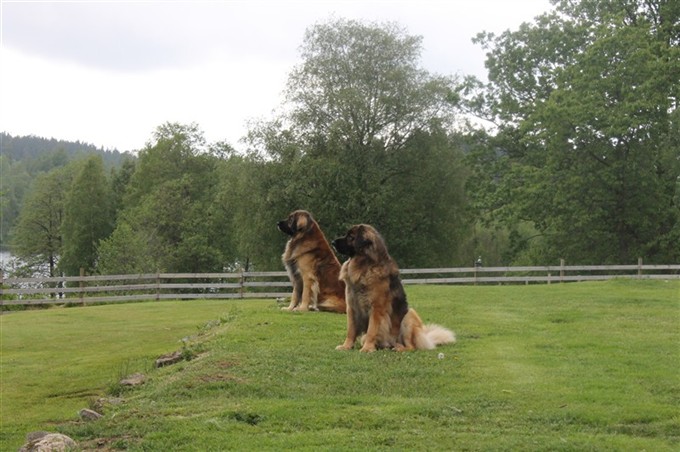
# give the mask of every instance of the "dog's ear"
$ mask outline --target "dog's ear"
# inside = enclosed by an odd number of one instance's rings
[[[375,235],[372,227],[365,225],[360,225],[355,229],[354,246],[358,253],[366,256],[373,260],[377,260],[378,256],[375,249]]]
[[[311,227],[313,223],[311,216],[308,212],[304,211],[297,211],[295,217],[295,226],[296,232],[307,232]]]
[[[360,235],[364,254],[377,262],[382,262],[386,259],[387,251],[385,243],[381,235],[371,225],[361,225],[361,233]]]
[[[364,250],[372,244],[371,236],[371,232],[364,225],[360,225],[353,230],[354,247],[358,250]]]

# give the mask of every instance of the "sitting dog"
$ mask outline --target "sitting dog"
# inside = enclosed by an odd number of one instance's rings
[[[399,351],[419,349],[434,349],[437,345],[455,342],[455,335],[450,330],[435,324],[424,325],[416,311],[408,306],[405,293],[399,275],[398,266],[388,253],[384,240],[372,226],[363,224],[351,227],[345,236],[333,241],[333,245],[339,253],[349,256],[348,260],[341,266],[340,277],[346,284],[347,322],[347,334],[344,343],[335,348],[339,350],[348,350],[353,348],[357,338],[364,334],[361,352],[371,352],[381,348],[392,348]]]
[[[340,264],[319,226],[310,213],[304,210],[297,210],[289,214],[288,218],[277,223],[278,229],[290,236],[282,256],[282,260],[288,273],[293,289],[289,306],[283,309],[301,311],[316,310],[346,313],[345,292],[345,284],[339,278]]]

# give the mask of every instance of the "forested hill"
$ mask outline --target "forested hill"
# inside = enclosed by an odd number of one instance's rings
[[[32,159],[39,159],[47,154],[51,154],[57,152],[62,153],[69,159],[75,156],[92,153],[97,153],[101,154],[106,164],[115,166],[119,165],[126,156],[130,156],[128,152],[122,153],[117,150],[106,150],[102,148],[98,148],[91,144],[78,141],[75,142],[34,136],[13,136],[4,132],[0,132],[0,153],[3,157],[15,162],[18,161]]]
[[[9,236],[21,209],[25,195],[38,175],[66,165],[70,162],[89,155],[100,155],[106,168],[110,169],[120,167],[125,160],[134,156],[127,152],[122,153],[117,150],[106,150],[87,143],[78,141],[74,142],[34,136],[13,136],[4,132],[0,132],[0,248],[6,248]]]

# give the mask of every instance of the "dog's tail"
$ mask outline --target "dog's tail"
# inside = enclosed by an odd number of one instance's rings
[[[423,326],[422,334],[416,335],[416,349],[427,350],[433,349],[438,345],[448,344],[457,342],[454,332],[446,328],[436,324],[427,324]]]

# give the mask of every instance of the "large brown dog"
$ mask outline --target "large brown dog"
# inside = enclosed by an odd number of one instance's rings
[[[346,283],[347,325],[347,334],[344,343],[336,348],[340,350],[348,350],[353,348],[357,338],[365,333],[362,343],[361,352],[372,352],[379,348],[393,348],[399,351],[419,349],[432,349],[441,344],[456,342],[452,331],[437,325],[424,325],[415,310],[409,308],[400,278],[397,264],[389,255],[383,238],[371,225],[354,225],[344,236],[333,241],[333,245],[341,254],[348,255],[349,259],[341,267],[340,278]]]
[[[345,285],[339,278],[340,264],[318,224],[308,211],[296,210],[289,215],[287,219],[277,223],[278,229],[290,236],[285,248],[282,258],[293,287],[290,305],[283,309],[300,311],[317,310],[346,313],[345,292]]]

